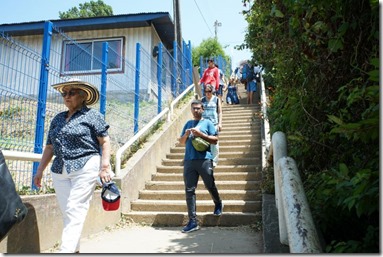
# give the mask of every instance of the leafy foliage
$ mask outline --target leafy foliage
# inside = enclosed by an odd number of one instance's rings
[[[91,0],[90,2],[86,2],[83,4],[79,4],[79,8],[75,7],[73,7],[66,12],[59,12],[59,15],[60,19],[84,18],[89,17],[96,17],[109,16],[113,15],[113,10],[111,6],[106,4],[101,0],[93,1]]]
[[[193,48],[192,51],[192,61],[193,65],[199,65],[199,58],[202,56],[204,58],[219,56],[221,56],[225,59],[227,63],[229,63],[230,57],[226,55],[221,44],[219,43],[217,39],[213,38],[210,38],[203,40],[199,46]]]
[[[253,58],[264,66],[267,73],[263,76],[270,95],[270,107],[268,115],[273,132],[282,131],[287,134],[290,155],[296,160],[303,179],[314,218],[318,223],[326,241],[328,252],[363,252],[375,253],[379,251],[379,12],[378,0],[259,0],[255,1],[241,0],[245,5],[255,2],[248,11],[243,11],[249,25],[245,43],[241,46],[250,48],[253,54]]]

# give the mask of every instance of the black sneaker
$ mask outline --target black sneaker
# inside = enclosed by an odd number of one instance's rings
[[[189,220],[188,224],[182,229],[182,233],[187,233],[192,232],[200,229],[199,228],[197,221],[193,220]]]
[[[221,216],[223,211],[224,205],[222,201],[220,204],[216,204],[215,207],[213,215],[214,213],[214,216]]]

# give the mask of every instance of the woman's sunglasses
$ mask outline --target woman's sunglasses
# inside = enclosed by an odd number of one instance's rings
[[[79,91],[71,90],[69,92],[65,92],[65,91],[61,93],[62,97],[66,97],[68,94],[70,97],[76,95],[78,92]]]

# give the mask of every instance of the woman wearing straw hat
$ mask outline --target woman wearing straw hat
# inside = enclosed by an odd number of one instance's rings
[[[82,230],[98,177],[103,183],[111,181],[110,163],[110,139],[108,133],[109,126],[105,121],[103,115],[96,110],[86,107],[95,103],[99,100],[99,92],[97,88],[84,81],[73,80],[71,81],[52,85],[62,96],[68,110],[57,114],[51,121],[46,143],[41,160],[34,178],[34,182],[37,187],[41,187],[41,180],[45,169],[55,155],[51,169],[53,184],[58,202],[63,216],[64,225],[60,252],[65,253],[79,252],[79,243]]]

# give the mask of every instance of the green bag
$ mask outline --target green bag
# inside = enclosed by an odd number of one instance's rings
[[[192,144],[197,151],[207,151],[210,146],[210,143],[200,137],[194,137],[192,140]]]

